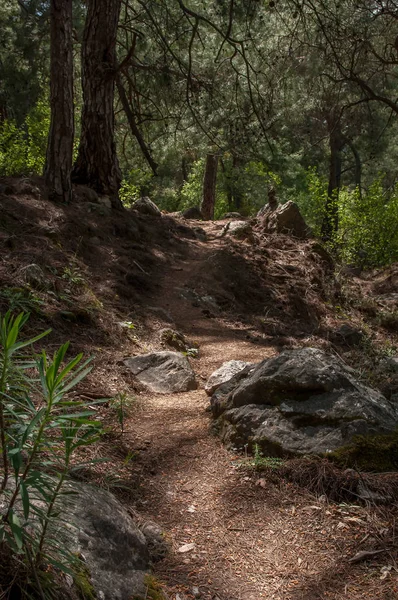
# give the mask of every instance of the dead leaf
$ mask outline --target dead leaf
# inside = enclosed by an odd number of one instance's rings
[[[179,553],[185,553],[191,551],[195,548],[195,543],[189,543],[180,547],[178,550]]]

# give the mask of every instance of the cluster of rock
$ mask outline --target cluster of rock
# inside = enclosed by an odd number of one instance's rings
[[[398,423],[398,406],[385,398],[381,393],[362,384],[356,379],[354,371],[337,358],[316,348],[304,348],[299,350],[286,351],[271,359],[267,359],[256,365],[244,365],[231,377],[221,378],[221,371],[230,372],[228,364],[212,375],[207,384],[207,389],[211,397],[211,406],[222,440],[227,444],[236,448],[253,447],[256,443],[266,455],[281,456],[314,454],[318,455],[332,451],[351,442],[356,435],[371,435],[379,433],[388,433],[394,430]]]

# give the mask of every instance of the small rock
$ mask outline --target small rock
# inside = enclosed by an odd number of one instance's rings
[[[101,195],[99,196],[98,197],[98,203],[102,205],[109,209],[112,209],[112,203],[110,198],[106,195]]]
[[[187,209],[182,212],[182,216],[186,219],[199,220],[203,220],[203,216],[198,206],[194,206]]]
[[[153,392],[165,394],[188,391],[197,389],[197,384],[194,373],[187,358],[182,353],[165,351],[145,354],[125,359],[123,362],[133,373],[142,384],[146,385],[149,390]]]
[[[195,585],[192,589],[192,593],[195,598],[199,598],[201,597],[201,593],[198,587],[196,586]]]
[[[343,344],[350,347],[354,347],[360,345],[364,338],[364,335],[362,331],[354,327],[348,323],[344,323],[337,329],[332,333],[331,337],[332,341]]]
[[[398,357],[391,357],[387,356],[380,360],[379,365],[386,371],[388,371],[394,373],[398,373]]]
[[[22,267],[18,271],[18,275],[24,283],[26,283],[30,285],[34,288],[38,290],[43,290],[47,288],[49,284],[49,282],[44,272],[40,266],[36,264],[32,263],[32,264]]]
[[[223,229],[221,235],[230,235],[239,239],[248,239],[253,237],[252,229],[250,223],[245,221],[230,221]]]
[[[242,215],[238,212],[227,212],[220,218],[225,219],[241,219],[242,217]]]
[[[157,217],[161,217],[162,213],[155,203],[147,197],[142,197],[133,203],[132,208],[141,214],[151,216]]]
[[[183,334],[177,331],[170,328],[163,328],[159,333],[160,339],[162,343],[170,347],[171,347],[180,352],[186,352],[189,346]]]
[[[82,185],[78,185],[74,187],[74,192],[79,202],[88,202],[96,204],[99,202],[99,196],[95,190],[87,186]]]
[[[205,230],[199,227],[198,227],[193,228],[193,229],[195,236],[198,240],[203,242],[207,241],[207,235]]]
[[[143,534],[145,538],[150,555],[152,560],[156,562],[162,560],[168,554],[169,548],[162,530],[156,523],[149,521],[140,527],[140,529]]]
[[[180,553],[184,553],[192,551],[195,547],[195,543],[187,543],[189,544],[185,544],[178,549],[179,554]]]

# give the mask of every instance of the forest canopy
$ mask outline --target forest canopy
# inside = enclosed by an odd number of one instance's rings
[[[269,188],[275,189],[279,201],[296,200],[315,233],[341,246],[341,240],[350,241],[342,253],[345,260],[379,265],[398,258],[397,173],[397,82],[398,44],[396,36],[398,4],[390,0],[279,0],[267,2],[235,0],[202,1],[110,0],[100,2],[6,0],[0,9],[0,175],[45,175],[50,196],[62,201],[71,201],[72,182],[85,184],[110,197],[116,210],[147,193],[163,210],[174,211],[201,204],[204,172],[210,156],[216,157],[216,217],[230,210],[252,215],[266,202]]]

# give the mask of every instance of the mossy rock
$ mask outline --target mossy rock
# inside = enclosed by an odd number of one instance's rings
[[[161,585],[154,576],[148,574],[145,577],[144,582],[147,587],[145,598],[147,600],[165,600],[165,597],[162,591],[162,587]],[[131,600],[145,600],[140,597],[134,596]]]
[[[398,430],[393,433],[385,435],[365,436],[356,436],[351,444],[338,449],[326,456],[340,466],[357,468],[361,471],[374,472],[382,472],[398,470]]]

